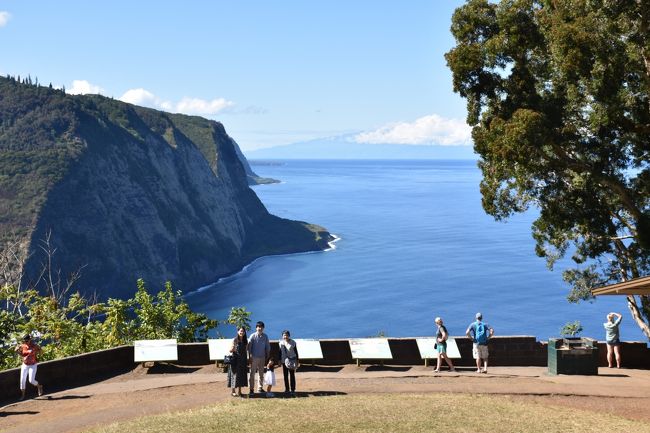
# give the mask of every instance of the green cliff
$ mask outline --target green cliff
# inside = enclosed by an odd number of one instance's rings
[[[237,153],[236,143],[228,136],[220,123],[193,116],[167,113],[131,105],[100,96],[70,96],[59,90],[17,83],[14,79],[0,78],[0,238],[16,234],[24,245],[24,285],[36,281],[44,259],[40,242],[51,232],[51,243],[56,249],[53,266],[65,275],[82,267],[78,288],[87,293],[98,292],[101,298],[132,296],[136,278],[143,278],[153,286],[168,280],[187,290],[212,282],[222,276],[235,272],[255,258],[265,255],[326,249],[330,234],[320,227],[271,216],[248,185],[246,173]]]

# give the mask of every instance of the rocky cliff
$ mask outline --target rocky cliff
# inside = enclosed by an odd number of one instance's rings
[[[220,123],[196,117],[167,113],[131,105],[100,96],[69,96],[55,89],[21,84],[12,79],[0,78],[0,237],[13,233],[25,244],[25,285],[36,281],[45,257],[40,243],[51,232],[51,245],[56,248],[52,268],[65,275],[81,268],[81,279],[76,285],[84,293],[98,292],[101,298],[132,296],[136,278],[144,278],[152,287],[170,279],[175,286],[187,290],[212,282],[220,277],[234,272],[255,258],[265,255],[326,249],[329,234],[319,227],[270,215],[247,183],[247,178],[234,144]]]

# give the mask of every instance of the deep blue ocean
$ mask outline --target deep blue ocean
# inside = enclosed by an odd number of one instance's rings
[[[623,313],[621,335],[624,340],[646,340],[629,314],[623,297],[602,297],[591,303],[570,304],[566,301],[567,285],[562,281],[561,272],[570,262],[566,260],[549,272],[543,259],[536,257],[530,227],[537,212],[514,216],[506,222],[497,222],[483,212],[479,190],[481,175],[474,161],[417,160],[413,161],[286,160],[268,164],[252,164],[258,175],[282,180],[280,184],[256,186],[254,190],[271,213],[282,217],[320,224],[340,238],[333,249],[326,252],[260,258],[239,273],[193,293],[186,298],[192,308],[217,319],[225,319],[231,306],[244,306],[253,313],[252,321],[263,320],[270,337],[278,338],[283,329],[289,329],[295,338],[370,337],[382,333],[389,337],[433,335],[435,315],[442,317],[451,335],[462,335],[478,310],[495,330],[496,335],[534,335],[541,341],[559,335],[559,330],[566,322],[579,320],[585,329],[581,335],[604,340],[603,322],[608,311]],[[234,335],[234,328],[222,326],[219,331],[227,336]]]

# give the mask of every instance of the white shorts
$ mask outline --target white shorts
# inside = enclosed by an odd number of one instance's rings
[[[474,359],[487,359],[489,354],[487,345],[483,345],[475,344],[473,346],[473,355]]]

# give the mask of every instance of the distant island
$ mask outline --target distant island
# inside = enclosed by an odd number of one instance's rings
[[[136,278],[144,278],[153,288],[170,279],[176,287],[188,290],[207,284],[236,271],[259,256],[327,249],[331,236],[324,228],[303,222],[283,219],[270,214],[247,184],[267,182],[250,170],[236,144],[226,133],[222,124],[199,117],[168,113],[132,105],[98,95],[71,96],[62,91],[8,78],[0,78],[0,241],[4,246],[10,238],[17,239],[21,253],[16,263],[24,272],[21,284],[28,286],[36,282],[44,262],[50,261],[54,270],[64,278],[80,269],[82,276],[75,287],[87,294],[97,293],[100,298],[133,296]],[[49,238],[49,248],[44,248],[43,240]]]
[[[254,150],[246,151],[246,157],[250,160],[279,159],[457,159],[478,160],[471,146],[416,145],[392,144],[377,144],[357,143],[351,140],[350,136],[335,137],[301,142]]]

